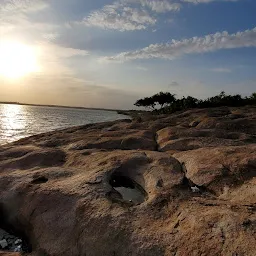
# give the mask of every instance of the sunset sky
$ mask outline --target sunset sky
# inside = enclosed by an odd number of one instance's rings
[[[0,101],[14,101],[30,103],[112,108],[133,108],[133,103],[139,98],[161,91],[170,91],[179,97],[189,95],[200,98],[205,98],[223,91],[248,95],[256,90],[256,0],[119,0],[115,1],[98,0],[0,0]]]

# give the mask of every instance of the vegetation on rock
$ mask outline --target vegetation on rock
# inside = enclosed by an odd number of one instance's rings
[[[175,95],[168,92],[161,92],[150,97],[146,97],[142,99],[137,100],[134,105],[138,107],[143,107],[151,109],[154,113],[172,113],[177,111],[189,109],[194,108],[208,108],[224,106],[235,107],[250,105],[256,105],[256,93],[254,93],[249,97],[243,97],[239,94],[233,95],[227,95],[223,90],[220,94],[213,97],[208,98],[204,100],[198,99],[191,96],[180,98],[182,99],[176,99]]]

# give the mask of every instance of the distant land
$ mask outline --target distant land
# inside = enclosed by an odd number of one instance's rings
[[[55,107],[66,108],[83,109],[96,110],[111,111],[120,112],[120,115],[122,111],[127,112],[126,110],[111,109],[103,108],[97,108],[81,107],[71,106],[59,105],[55,105],[39,104],[31,104],[27,103],[13,102],[6,102],[0,101],[0,104],[8,104],[19,105],[32,106],[49,107]]]

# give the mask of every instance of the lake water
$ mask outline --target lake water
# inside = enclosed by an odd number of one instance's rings
[[[91,123],[110,121],[127,118],[127,116],[117,114],[117,112],[113,111],[94,110],[86,109],[81,109],[57,107],[30,106],[24,105],[4,104],[0,104],[0,145],[3,144],[15,141],[22,138],[40,133],[75,126],[83,125]]]

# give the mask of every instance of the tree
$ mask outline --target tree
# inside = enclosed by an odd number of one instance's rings
[[[250,101],[252,104],[256,104],[256,92],[255,93],[251,93],[253,94],[250,96]]]
[[[197,99],[193,97],[189,96],[186,98],[184,98],[184,108],[194,108],[198,106],[198,99]]]
[[[160,105],[160,109],[162,109],[164,106],[172,104],[175,100],[175,95],[168,92],[161,92],[152,96],[153,100],[155,103]]]
[[[142,99],[140,99],[137,101],[136,102],[134,105],[138,107],[144,107],[149,108],[153,110],[155,109],[155,103],[152,97],[146,97]]]
[[[247,97],[243,98],[240,94],[232,95],[227,95],[223,90],[220,94],[209,98],[205,100],[199,100],[191,96],[180,98],[182,99],[176,99],[174,94],[167,92],[160,92],[150,97],[143,98],[138,100],[135,105],[139,107],[148,107],[156,113],[173,113],[173,112],[190,108],[205,108],[225,106],[232,106],[234,107],[239,106],[252,105],[256,104],[256,93],[252,93],[251,97]],[[160,109],[155,107],[159,105]]]

